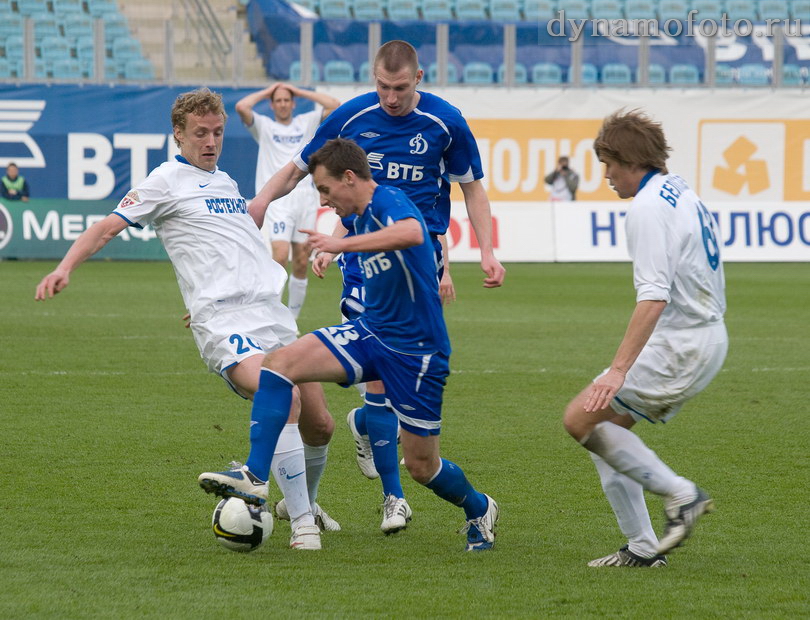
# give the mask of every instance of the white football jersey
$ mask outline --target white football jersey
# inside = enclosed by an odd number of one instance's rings
[[[286,271],[271,258],[258,227],[248,213],[246,201],[240,194],[237,185],[228,174],[218,169],[209,172],[191,165],[181,156],[174,161],[164,163],[127,194],[113,212],[135,226],[151,224],[171,260],[186,307],[195,322],[205,321],[220,309],[264,301],[281,294],[286,280]]]
[[[295,115],[289,125],[282,124],[264,115],[253,113],[254,123],[247,129],[259,145],[259,150],[256,171],[255,188],[257,194],[269,179],[292,159],[311,139],[321,121],[322,112],[319,108],[311,112]],[[306,187],[312,190],[312,182],[308,179],[304,179],[297,187]]]
[[[628,248],[633,264],[637,300],[662,300],[668,302],[655,329],[693,327],[722,320],[726,308],[724,274],[719,252],[719,237],[714,219],[695,193],[680,176],[657,173],[648,177],[632,201],[626,217],[626,227]]]

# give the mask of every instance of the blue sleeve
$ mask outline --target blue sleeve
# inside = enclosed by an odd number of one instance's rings
[[[457,116],[451,126],[452,141],[445,154],[447,162],[447,171],[451,182],[465,183],[480,179],[484,176],[479,152],[476,141],[468,124],[461,114],[457,112]]]

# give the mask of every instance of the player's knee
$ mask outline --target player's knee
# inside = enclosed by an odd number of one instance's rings
[[[302,410],[299,422],[299,430],[305,444],[312,446],[320,446],[328,444],[334,432],[335,424],[333,419],[329,413],[325,408],[317,408],[305,407]]]
[[[413,480],[423,485],[428,483],[436,472],[432,461],[427,459],[419,459],[405,455],[405,466]]]
[[[575,439],[579,442],[587,433],[587,425],[583,423],[581,407],[573,400],[566,408],[563,418],[563,425],[566,431]]]

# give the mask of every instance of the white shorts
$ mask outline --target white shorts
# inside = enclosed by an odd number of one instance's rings
[[[297,327],[294,317],[287,307],[276,297],[272,301],[249,305],[236,305],[219,311],[210,319],[201,323],[191,323],[191,329],[198,349],[209,370],[220,375],[234,391],[238,392],[226,373],[227,369],[255,355],[264,354],[293,342],[297,339]]]
[[[266,242],[281,241],[300,243],[306,242],[308,235],[301,233],[301,229],[314,229],[319,201],[319,196],[309,180],[306,179],[288,195],[272,202],[266,212],[264,225],[262,229]]]
[[[672,418],[689,399],[705,389],[722,367],[728,348],[728,335],[723,321],[707,326],[674,330],[655,331],[628,373],[623,386],[611,402],[611,408],[618,413],[631,415],[637,421],[645,419],[651,422],[665,422]]]

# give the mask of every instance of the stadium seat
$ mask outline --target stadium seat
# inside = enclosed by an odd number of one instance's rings
[[[792,0],[790,4],[790,15],[792,19],[799,19],[801,24],[810,23],[810,0]]]
[[[666,84],[666,71],[662,65],[658,64],[650,64],[648,68],[648,81],[650,85],[661,84]],[[638,68],[637,70],[636,78],[638,82]]]
[[[86,0],[87,10],[91,17],[105,17],[103,16],[110,13],[119,14],[118,8],[114,0]]]
[[[601,80],[603,84],[616,85],[626,85],[632,83],[632,73],[630,67],[622,63],[607,63],[602,67],[601,74]]]
[[[586,0],[559,0],[554,14],[556,18],[557,11],[564,11],[564,19],[590,19],[590,3]]]
[[[24,58],[24,41],[22,36],[18,35],[10,35],[5,40],[4,47],[5,53],[5,57],[11,60],[20,60]]]
[[[40,41],[48,37],[57,36],[61,35],[59,24],[53,14],[49,13],[36,13],[30,16],[33,23],[34,35],[35,41]]]
[[[302,80],[301,67],[301,62],[297,60],[290,63],[289,74],[289,80],[292,82],[299,82]],[[320,68],[317,62],[313,61],[311,65],[311,78],[312,82],[317,82],[321,81],[320,72]]]
[[[553,0],[524,0],[523,9],[524,19],[527,21],[545,21],[551,19],[556,16],[555,14],[556,8]]]
[[[752,63],[742,65],[739,69],[739,84],[747,86],[766,86],[770,84],[770,77],[769,70],[765,65]]]
[[[148,60],[141,58],[131,59],[126,63],[123,75],[126,80],[141,81],[148,81],[154,79],[154,69],[152,65]]]
[[[387,7],[388,18],[393,21],[414,20],[418,20],[420,4],[419,0],[388,0]]]
[[[383,0],[354,0],[353,5],[353,11],[355,19],[370,21],[378,20],[379,21],[385,19],[384,10],[384,5]]]
[[[689,3],[685,0],[660,0],[657,6],[659,20],[663,22],[670,19],[673,19],[682,21],[686,19],[689,9]]]
[[[85,13],[82,4],[82,0],[52,0],[53,11],[55,15],[63,17],[72,14]]]
[[[51,67],[53,63],[59,60],[68,59],[71,57],[71,49],[67,39],[60,36],[51,36],[42,40],[40,46],[40,52],[39,57],[46,62],[46,67]]]
[[[313,12],[317,13],[319,8],[318,5],[318,0],[289,0],[300,6]]]
[[[515,63],[514,70],[514,83],[519,84],[524,84],[528,82],[528,72],[524,64],[520,63]],[[506,72],[506,67],[503,63],[498,67],[497,80],[501,84],[506,82],[505,70]]]
[[[520,21],[520,5],[518,0],[489,0],[488,10],[490,16],[493,21],[504,22],[515,22]]]
[[[723,10],[723,4],[721,0],[693,0],[689,10],[693,10],[697,11],[695,19],[698,23],[703,20],[720,20],[724,11]]]
[[[128,23],[124,15],[117,13],[107,13],[103,15],[104,33],[105,43],[111,47],[114,40],[118,38],[129,37],[130,35]]]
[[[804,82],[800,66],[793,64],[784,64],[782,70],[782,85],[787,86],[798,86],[803,85]]]
[[[74,47],[77,59],[81,61],[88,60],[92,62],[94,58],[94,40],[92,36],[84,36],[76,39],[75,47]]]
[[[651,0],[628,0],[625,2],[624,9],[625,15],[627,19],[657,19],[657,10],[655,2]]]
[[[669,82],[674,85],[681,85],[685,86],[690,85],[696,85],[700,84],[700,71],[695,65],[687,64],[673,64],[669,70]]]
[[[93,19],[84,13],[71,13],[64,17],[63,25],[64,35],[70,39],[76,40],[82,37],[93,37]]]
[[[24,16],[30,16],[37,13],[46,13],[49,9],[46,0],[17,0],[17,11]]]
[[[0,57],[0,79],[9,79],[14,77],[10,61],[6,58]]]
[[[726,0],[725,11],[732,22],[739,20],[746,19],[755,23],[758,19],[757,5],[755,0]]]
[[[598,71],[595,65],[588,63],[583,63],[581,77],[583,84],[588,85],[596,84],[599,79]],[[569,82],[571,81],[572,71],[569,67]]]
[[[325,19],[351,19],[349,0],[320,0],[319,9],[321,17]]]
[[[355,81],[353,65],[349,61],[343,60],[329,60],[324,65],[324,81],[332,83],[352,83]]]
[[[15,35],[19,36],[23,31],[23,18],[21,15],[14,13],[4,15],[2,20],[0,20],[0,40],[4,40],[6,37]]]
[[[112,58],[118,63],[119,69],[121,73],[125,64],[129,60],[141,57],[141,43],[136,39],[128,36],[123,38],[117,39],[112,43]]]
[[[447,83],[449,84],[458,83],[458,70],[455,64],[450,61],[447,65]],[[438,82],[438,63],[435,62],[430,64],[426,73],[427,81],[434,84]]]
[[[74,58],[64,58],[54,62],[52,67],[51,74],[54,79],[74,80],[83,78],[84,76],[79,61]]]
[[[619,0],[593,0],[591,4],[591,15],[593,19],[607,19],[611,20],[624,18],[623,5]]]
[[[725,86],[734,84],[735,80],[734,75],[734,69],[730,65],[723,63],[718,63],[715,67],[715,84],[719,86]]]
[[[487,7],[486,0],[456,0],[455,6],[456,16],[458,20],[484,20],[488,19],[486,12]]]
[[[789,9],[787,0],[759,0],[758,5],[759,20],[774,19],[785,19],[789,14]]]
[[[536,64],[532,67],[531,76],[532,83],[539,84],[553,85],[562,83],[562,70],[560,66],[554,63],[545,62]]]
[[[488,63],[482,62],[472,62],[465,64],[462,75],[463,82],[469,84],[474,84],[483,85],[492,84],[494,80],[493,69]]]
[[[452,3],[450,0],[423,0],[422,9],[423,17],[425,21],[449,21],[453,20]]]

